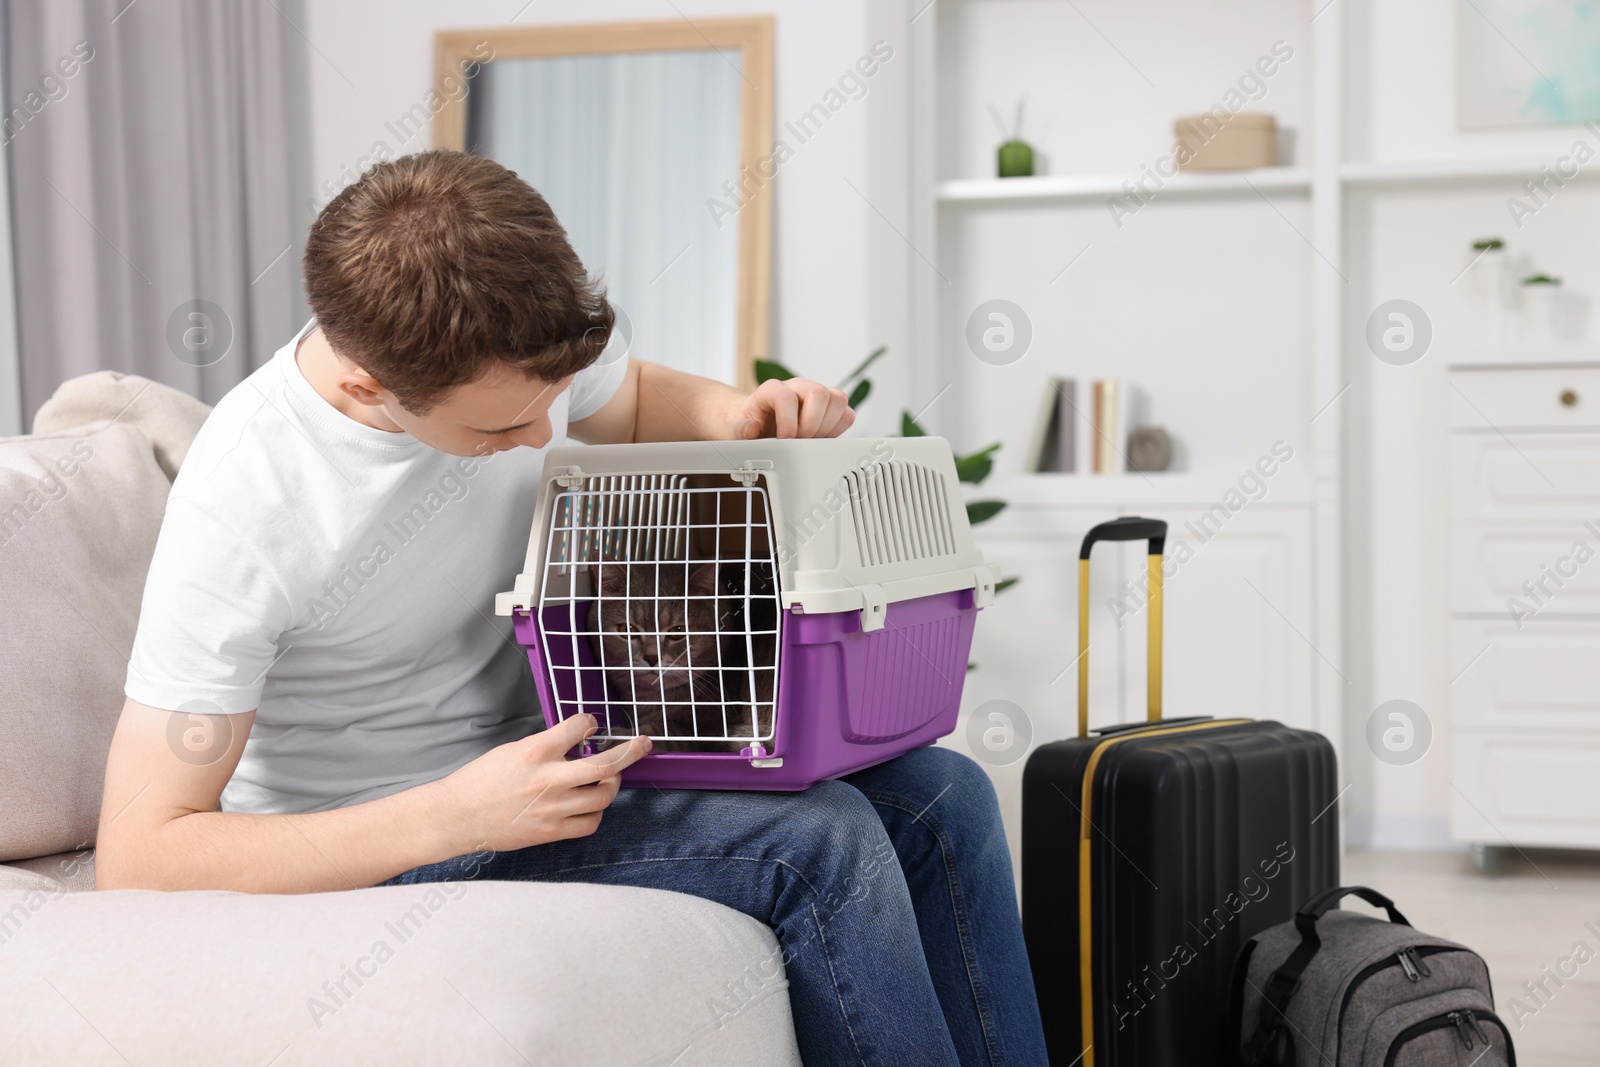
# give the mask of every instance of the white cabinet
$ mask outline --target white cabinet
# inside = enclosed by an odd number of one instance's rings
[[[1452,829],[1458,840],[1497,845],[1510,844],[1594,849],[1600,841],[1595,830],[1600,813],[1600,731],[1556,739],[1519,733],[1468,731],[1457,734],[1452,746],[1452,775],[1459,782],[1471,782],[1471,788],[1456,787],[1452,795]]]
[[[1181,541],[1193,551],[1192,558],[1177,566],[1165,590],[1164,699],[1167,716],[1202,715],[1274,719],[1299,728],[1316,728],[1312,689],[1312,636],[1310,512],[1308,508],[1245,510],[1231,516],[1220,532],[1202,543],[1191,532],[1202,508],[1152,509],[1170,522],[1168,556],[1176,564],[1176,544]],[[1122,629],[1123,717],[1138,718],[1145,708],[1146,678],[1144,670],[1147,634],[1143,615],[1128,620]],[[1143,561],[1126,547],[1121,561],[1129,577],[1141,572]],[[1103,595],[1095,606],[1110,614]]]
[[[1453,721],[1458,729],[1507,731],[1520,735],[1542,734],[1557,740],[1590,730],[1600,734],[1600,620],[1556,616],[1552,614],[1516,624],[1509,618],[1457,618],[1452,624],[1453,661],[1467,665],[1451,688]],[[1592,814],[1600,821],[1600,808]]]
[[[1489,846],[1512,845],[1600,848],[1600,365],[1576,363],[1566,366],[1508,367],[1456,366],[1449,373],[1451,416],[1451,509],[1450,552],[1453,662],[1466,665],[1451,683],[1452,834],[1456,840]]]

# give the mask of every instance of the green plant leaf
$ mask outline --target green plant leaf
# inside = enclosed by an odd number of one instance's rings
[[[779,362],[759,359],[755,363],[755,376],[758,384],[771,380],[788,380],[797,376]]]
[[[966,669],[969,673],[970,672],[977,669],[979,665],[974,662],[968,662]]]
[[[1479,252],[1499,249],[1504,247],[1504,241],[1496,237],[1473,240],[1471,248]]]
[[[851,391],[848,398],[848,403],[851,408],[856,408],[870,395],[872,382],[864,378]]]
[[[903,412],[901,423],[901,437],[915,437],[926,436],[926,432],[908,412]]]
[[[1546,285],[1558,286],[1562,283],[1560,278],[1551,276],[1543,273],[1538,273],[1524,278],[1521,283],[1523,286]]]
[[[855,369],[842,380],[841,387],[862,376],[869,367],[888,352],[888,346],[881,345],[870,353]]]
[[[993,463],[986,454],[980,454],[960,458],[955,461],[956,472],[959,481],[970,484],[979,484],[992,472]]]
[[[998,594],[1016,584],[1021,579],[1017,577],[1004,578],[995,584],[995,593]]]
[[[955,462],[958,479],[963,482],[971,484],[981,483],[993,470],[992,456],[1002,446],[998,442],[986,448],[964,457],[956,457]]]
[[[975,525],[990,520],[1000,513],[1007,506],[1007,502],[996,500],[981,500],[967,503],[966,508],[970,524]]]

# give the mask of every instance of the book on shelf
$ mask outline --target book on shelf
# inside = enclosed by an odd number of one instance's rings
[[[1094,433],[1095,455],[1094,471],[1103,474],[1126,474],[1126,440],[1129,429],[1129,409],[1133,391],[1129,384],[1118,379],[1096,381]]]
[[[1053,377],[1046,378],[1041,395],[1041,405],[1035,420],[1033,438],[1028,453],[1031,471],[1077,473],[1084,471],[1083,449],[1090,439],[1080,415],[1076,380]]]
[[[1040,392],[1040,405],[1034,420],[1034,436],[1027,452],[1028,469],[1047,474],[1088,474],[1090,470],[1090,447],[1093,443],[1093,431],[1078,394],[1078,385],[1075,379],[1050,377]]]
[[[1130,427],[1130,407],[1136,394],[1132,386],[1118,379],[1104,379],[1087,382],[1081,396],[1076,380],[1053,377],[1046,378],[1028,452],[1029,469],[1038,472],[1121,474],[1127,472],[1126,441]]]

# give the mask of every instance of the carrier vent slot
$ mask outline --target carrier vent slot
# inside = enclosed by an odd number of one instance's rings
[[[856,468],[845,473],[861,563],[871,566],[934,558],[957,552],[950,521],[949,502],[944,477],[926,465],[900,460],[888,460],[869,467]]]

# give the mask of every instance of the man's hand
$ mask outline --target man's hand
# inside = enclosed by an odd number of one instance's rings
[[[583,713],[523,739],[498,746],[436,783],[446,820],[459,828],[458,851],[462,854],[488,849],[505,851],[592,834],[600,824],[602,812],[618,794],[621,771],[649,752],[652,743],[642,735],[620,746],[580,759],[567,761],[565,753],[598,730],[595,716]]]
[[[617,793],[620,772],[650,750],[649,740],[641,737],[586,759],[568,761],[564,754],[596,729],[593,715],[576,716],[539,734],[497,747],[446,777],[361,804],[312,813],[254,814],[220,812],[218,800],[235,769],[253,725],[254,714],[202,716],[159,710],[128,700],[119,721],[108,760],[95,867],[98,888],[221,889],[260,892],[319,892],[370,886],[409,869],[488,848],[509,849],[591,834]],[[194,752],[173,743],[174,715],[185,729],[202,728],[212,747]]]
[[[853,424],[855,417],[844,392],[807,379],[793,378],[784,381],[770,380],[762,384],[735,409],[728,438],[735,440],[774,437],[785,439],[837,437]]]
[[[763,437],[794,438],[838,437],[855,422],[845,392],[802,378],[765,382],[749,395],[722,383],[640,360],[631,360],[626,378],[614,396],[598,412],[568,426],[570,436],[587,444],[666,441],[745,440]]]

